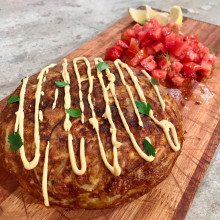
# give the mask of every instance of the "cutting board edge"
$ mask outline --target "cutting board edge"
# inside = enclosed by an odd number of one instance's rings
[[[210,163],[218,147],[220,139],[220,122],[219,120],[216,126],[210,139],[207,146],[217,146],[212,148],[214,148],[214,150],[209,150],[206,148],[201,158],[200,159],[198,164],[189,182],[175,211],[173,215],[172,220],[181,219],[185,219],[186,216],[188,211],[191,206],[197,191],[206,173]],[[198,173],[200,176],[199,180],[197,180]],[[214,143],[217,139],[218,143],[216,144]],[[190,187],[194,185],[193,189]],[[194,182],[192,185],[190,183]],[[207,157],[209,158],[207,160],[206,156]],[[203,169],[200,168],[203,167]],[[191,202],[186,202],[189,201]]]

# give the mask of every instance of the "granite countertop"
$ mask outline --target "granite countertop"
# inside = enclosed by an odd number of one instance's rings
[[[152,7],[168,11],[171,6],[176,5],[181,5],[185,16],[215,24],[220,25],[220,0],[158,0],[133,1],[121,0],[104,0],[100,1],[94,0],[56,0],[58,1],[50,0],[45,1],[39,0],[9,0],[11,1],[0,0],[0,76],[0,100],[12,92],[18,85],[20,81],[24,76],[33,74],[39,71],[42,67],[59,60],[108,27],[120,18],[127,13],[127,7],[136,7],[147,4]],[[220,147],[218,147],[207,172],[202,182],[191,207],[187,215],[186,219],[213,219],[220,219]]]

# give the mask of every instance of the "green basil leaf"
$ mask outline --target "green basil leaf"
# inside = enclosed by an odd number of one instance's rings
[[[144,139],[144,152],[149,154],[149,156],[151,156],[155,157],[155,154],[156,150],[155,149],[148,140]]]
[[[81,112],[79,108],[75,108],[77,109],[66,109],[66,112],[72,117],[80,117],[81,116]]]

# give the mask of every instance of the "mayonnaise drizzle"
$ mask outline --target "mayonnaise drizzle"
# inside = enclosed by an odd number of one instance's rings
[[[42,123],[43,119],[43,115],[42,110],[39,110],[39,119]]]
[[[121,173],[121,169],[119,165],[118,158],[117,154],[118,156],[117,147],[118,149],[121,145],[121,143],[117,141],[116,132],[116,128],[112,118],[111,110],[109,104],[109,99],[107,89],[105,86],[102,73],[97,68],[97,76],[101,85],[103,93],[104,101],[105,99],[106,107],[105,112],[103,116],[104,117],[109,120],[110,127],[111,139],[113,147],[113,166],[108,162],[103,145],[101,141],[101,138],[99,133],[99,129],[98,122],[95,127],[93,124],[93,127],[96,131],[98,139],[100,152],[102,159],[104,163],[111,173],[117,176],[119,176]],[[104,61],[100,58],[96,58],[95,60],[95,64],[99,64],[97,63]],[[90,120],[91,125],[92,124],[94,123],[92,118],[92,120]]]
[[[70,87],[70,85],[66,85],[64,88],[65,93],[64,100],[65,115],[64,126],[65,131],[69,131],[72,125],[69,118],[70,118],[70,116],[66,111],[66,109],[69,109],[71,105]],[[63,64],[62,63],[63,68],[62,73],[63,80],[66,82],[68,81],[70,84],[69,72],[68,74],[67,67],[67,60],[65,57]]]
[[[122,82],[126,88],[127,92],[128,93],[132,103],[134,110],[139,122],[139,126],[143,127],[143,123],[140,116],[139,112],[136,106],[134,98],[131,91],[130,87],[126,82],[124,78],[124,75],[119,65],[119,64],[128,71],[129,71],[130,68],[119,60],[120,59],[118,59],[114,61],[114,63],[119,73],[120,77],[122,81]]]
[[[52,64],[42,69],[37,78],[38,80],[37,89],[35,95],[35,119],[34,134],[35,150],[35,154],[34,158],[30,163],[27,159],[25,154],[24,145],[21,146],[20,150],[20,154],[23,164],[25,168],[26,169],[30,170],[36,167],[39,161],[40,155],[40,145],[39,124],[39,107],[41,95],[41,91],[43,78],[45,73],[47,74],[48,73],[50,68],[54,67],[57,64]],[[19,126],[19,134],[20,134],[23,141],[24,141],[23,133],[24,109],[23,110],[24,103],[24,99],[28,77],[26,77],[23,81],[23,82],[20,94],[20,99],[18,112],[15,114],[17,115],[16,120],[15,127],[15,131],[17,131]]]
[[[23,80],[23,81],[20,92],[20,98],[18,111],[14,114],[16,114],[16,119],[14,131],[17,132],[19,127],[19,132],[21,136],[23,142],[23,128],[24,112],[24,100],[26,89],[27,84],[29,77],[25,77]],[[23,147],[22,145],[21,149]]]
[[[159,121],[154,117],[152,109],[151,111],[150,109],[149,116],[158,126],[162,128],[165,134],[167,140],[169,144],[174,151],[179,151],[180,149],[180,142],[179,144],[177,133],[175,127],[172,123],[167,120],[163,120]],[[173,141],[170,134],[170,130],[173,138]]]
[[[118,110],[120,117],[125,128],[135,149],[140,156],[145,160],[150,162],[154,160],[154,157],[150,156],[149,156],[143,152],[143,151],[139,146],[136,141],[133,134],[130,130],[129,126],[121,109],[119,102],[117,98],[117,96],[115,92],[115,87],[114,83],[115,79],[115,75],[111,73],[109,69],[106,69],[106,73],[109,81],[110,81],[109,86],[109,88],[111,92],[114,99],[114,101]],[[141,90],[138,92],[143,93],[143,91]],[[133,78],[135,78],[134,76]]]
[[[80,102],[81,116],[81,120],[83,124],[84,122],[84,108],[83,97],[81,89],[81,80],[77,65],[77,61],[82,59],[80,58],[82,57],[78,57],[78,58],[73,59],[73,64],[74,68],[77,78],[79,90],[79,98]]]
[[[58,96],[58,90],[59,92],[58,88],[56,88],[54,96],[54,103],[53,101],[52,109],[55,109],[56,108],[56,104]]]
[[[113,174],[117,176],[120,175],[121,171],[121,169],[118,163],[117,150],[116,146],[113,145],[113,166],[110,165],[107,159],[101,139],[99,132],[99,126],[94,109],[94,104],[93,106],[91,95],[93,91],[93,81],[94,77],[91,74],[91,69],[90,62],[84,57],[78,57],[78,58],[74,60],[74,66],[75,72],[77,76],[77,79],[79,87],[79,91],[81,91],[81,80],[79,72],[78,73],[77,61],[81,61],[80,60],[84,61],[87,67],[87,72],[89,83],[88,101],[90,108],[92,112],[92,116],[89,120],[89,122],[93,127],[95,130],[97,134],[100,151],[101,156],[106,166]],[[80,104],[81,110],[83,109],[84,111],[84,104],[82,98],[82,94],[80,97]],[[83,161],[87,162],[85,160],[85,158],[81,158],[81,162]],[[114,140],[113,144],[115,141],[118,147],[118,143]],[[84,116],[83,119],[82,124],[84,121]],[[74,159],[73,157],[73,161],[74,163]]]
[[[140,71],[147,77],[149,81],[152,85],[155,91],[160,102],[161,106],[163,110],[164,112],[165,110],[165,103],[161,96],[157,85],[152,84],[151,79],[153,78],[144,70]]]
[[[139,82],[137,78],[134,74],[130,67],[126,64],[122,62],[120,62],[122,61],[118,59],[114,62],[119,63],[120,63],[122,67],[126,69],[132,80],[135,86],[137,92],[139,96],[141,101],[143,102],[145,99],[144,93],[139,84]]]
[[[73,148],[72,142],[73,138],[71,132],[70,134],[70,129],[72,126],[70,119],[70,115],[66,112],[66,115],[64,123],[64,127],[65,131],[68,131],[68,147],[70,158],[72,168],[75,174],[80,175],[84,174],[86,170],[85,148],[85,143],[84,138],[81,138],[80,143],[80,153],[81,169],[78,169],[77,166],[75,158],[75,154]],[[71,105],[71,99],[70,90],[70,86],[68,85],[63,89],[65,90],[64,103],[64,107],[65,109],[69,109]],[[69,74],[67,70],[67,64],[68,66],[67,59],[64,59],[63,68],[62,74],[64,81],[68,81],[70,84],[70,79]]]
[[[83,95],[81,89],[81,79],[77,65],[77,61],[82,60],[87,64],[87,72],[89,83],[88,102],[93,116],[89,118],[89,122],[96,131],[98,140],[101,157],[105,165],[111,173],[117,176],[121,175],[121,169],[119,165],[117,148],[118,148],[123,144],[118,141],[116,136],[117,130],[112,118],[111,109],[109,103],[108,89],[111,93],[123,124],[129,136],[134,147],[139,155],[148,162],[154,161],[155,157],[149,156],[139,147],[133,134],[130,129],[123,113],[116,95],[115,86],[115,75],[111,73],[109,69],[105,69],[109,83],[107,87],[105,85],[102,72],[97,69],[97,77],[102,88],[104,100],[106,104],[105,112],[103,116],[109,121],[110,127],[111,139],[113,147],[113,167],[108,161],[101,139],[99,132],[99,125],[94,108],[91,95],[93,91],[93,84],[94,76],[92,76],[90,62],[84,57],[78,57],[73,60],[73,64],[77,79],[79,90],[79,96],[81,113],[81,122],[84,123],[84,110]],[[57,64],[52,64],[42,69],[38,76],[38,80],[37,89],[35,95],[35,124],[34,131],[35,153],[34,159],[30,162],[26,158],[23,144],[21,147],[20,152],[21,159],[25,168],[29,170],[35,168],[39,162],[40,154],[39,120],[43,122],[43,114],[39,107],[41,95],[45,95],[43,91],[41,91],[42,87],[42,82],[46,82],[46,74],[50,71],[48,70]],[[73,127],[70,120],[70,116],[67,112],[65,115],[64,127],[65,131],[68,131],[68,147],[71,165],[74,173],[78,175],[83,175],[86,171],[87,167],[85,153],[85,140],[82,136],[80,140],[80,161],[81,169],[78,169],[72,142],[74,140],[69,128]],[[122,82],[125,87],[132,102],[140,126],[144,126],[135,103],[130,87],[125,80],[123,73],[120,67],[125,68],[132,80],[141,101],[146,103],[146,99],[143,91],[140,86],[137,78],[127,64],[125,64],[118,59],[114,63],[119,73]],[[153,110],[151,108],[149,116],[157,125],[163,129],[168,142],[173,150],[176,151],[180,150],[180,146],[175,126],[167,120],[162,120],[160,121],[155,118],[153,114]],[[16,113],[16,119],[14,131],[18,131],[18,129],[23,142],[24,140],[24,100],[28,78],[27,76],[23,81],[21,88],[20,95],[19,107]],[[47,188],[48,170],[48,163],[50,143],[48,142],[45,151],[45,157],[43,169],[42,188],[45,206],[49,206],[48,192]],[[66,85],[64,89],[65,90],[64,101],[64,108],[69,109],[71,105],[70,85]],[[68,62],[64,58],[62,74],[63,79],[70,82],[70,78],[67,69]],[[161,96],[158,88],[156,85],[152,85],[154,88],[160,102],[163,110],[165,110],[165,103]],[[56,108],[56,103],[58,96],[58,90],[56,87],[52,109]],[[151,76],[145,71],[141,71],[149,80],[151,83]],[[100,58],[95,58],[95,64],[104,61]],[[151,142],[149,137],[145,137],[145,139]],[[172,139],[170,133],[172,134],[173,140]]]
[[[97,68],[97,76],[101,85],[103,93],[103,95],[106,105],[105,112],[103,116],[104,117],[107,119],[108,119],[110,126],[110,132],[112,135],[111,139],[113,146],[117,147],[117,148],[121,146],[123,144],[118,141],[116,136],[117,130],[115,125],[112,119],[112,116],[110,107],[109,102],[109,98],[107,88],[106,88],[104,83],[103,76],[102,72],[100,72]],[[99,64],[97,63],[102,62],[104,61],[100,58],[96,58],[95,60],[95,64]]]
[[[73,148],[72,141],[73,139],[72,134],[68,133],[68,146],[70,157],[71,165],[73,170],[75,174],[79,175],[83,175],[86,171],[87,165],[86,166],[85,149],[85,142],[84,138],[81,138],[80,141],[80,157],[81,165],[81,169],[78,169],[77,166],[76,162],[75,155]]]
[[[149,116],[158,126],[162,128],[164,132],[168,142],[171,147],[174,151],[176,151],[180,150],[180,146],[177,135],[176,130],[173,124],[167,120],[158,121],[154,116],[153,114],[153,110],[150,110]],[[144,93],[139,84],[138,81],[137,77],[135,76],[133,72],[127,65],[128,64],[123,63],[119,60],[116,60],[116,61],[121,63],[122,67],[126,68],[134,84],[138,94],[141,101],[147,103],[145,98]],[[157,92],[159,100],[162,99],[159,92],[158,87],[156,92]],[[174,143],[170,135],[170,130],[173,137],[174,141]],[[144,71],[142,72],[147,76]],[[165,107],[165,102],[164,104],[164,109]],[[150,79],[151,81],[151,78]]]
[[[43,170],[42,185],[42,189],[44,200],[44,202],[45,206],[49,206],[48,192],[47,188],[48,174],[48,163],[49,153],[49,149],[50,145],[48,140],[45,152],[45,156]]]

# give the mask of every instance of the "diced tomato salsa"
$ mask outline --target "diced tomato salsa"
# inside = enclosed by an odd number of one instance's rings
[[[211,53],[209,49],[201,43],[196,35],[184,35],[180,30],[180,26],[172,22],[164,26],[160,25],[156,19],[151,19],[150,22],[145,23],[143,26],[136,24],[130,29],[121,34],[121,39],[118,39],[116,45],[106,50],[105,56],[106,60],[111,60],[113,61],[119,58],[130,66],[135,67],[141,70],[143,69],[147,71],[156,79],[160,81],[168,79],[172,81],[176,86],[181,86],[186,78],[192,78],[197,79],[197,77],[206,77],[210,75],[216,59],[215,55]]]

